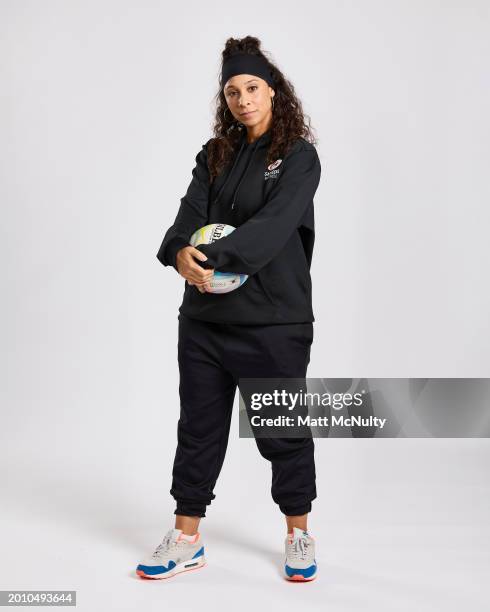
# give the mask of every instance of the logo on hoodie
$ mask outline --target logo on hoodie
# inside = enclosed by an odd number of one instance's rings
[[[264,180],[272,179],[277,178],[280,173],[280,169],[278,169],[278,168],[282,162],[282,159],[278,159],[272,163],[267,167],[267,171],[264,172]]]

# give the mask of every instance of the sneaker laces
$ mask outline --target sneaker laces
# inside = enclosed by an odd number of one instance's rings
[[[304,560],[305,558],[305,554],[307,551],[308,544],[307,539],[306,537],[300,537],[293,540],[292,548],[293,546],[294,557],[297,557],[301,552],[301,559]]]
[[[166,535],[163,540],[157,547],[153,553],[151,558],[157,559],[162,553],[162,552],[170,547],[172,535],[172,530],[170,530]]]

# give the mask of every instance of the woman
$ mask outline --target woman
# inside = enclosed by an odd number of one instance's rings
[[[261,51],[259,39],[248,36],[243,39],[229,39],[222,54],[222,68],[213,138],[209,139],[197,156],[192,178],[173,225],[167,230],[157,256],[162,265],[173,266],[186,281],[183,302],[180,308],[178,352],[181,408],[171,493],[176,501],[176,521],[154,553],[136,568],[141,577],[164,578],[204,565],[204,546],[197,526],[214,497],[213,490],[224,461],[236,388],[239,377],[305,377],[313,338],[310,268],[314,241],[313,198],[320,180],[321,166],[293,86]],[[272,497],[287,518],[285,577],[291,580],[313,580],[317,572],[313,540],[307,530],[307,517],[316,494],[313,438],[255,438],[259,451],[272,465]],[[189,239],[195,230],[212,222],[234,225],[235,231],[211,244],[189,247]],[[236,290],[223,294],[210,293],[210,281],[215,271],[249,274],[247,281]]]

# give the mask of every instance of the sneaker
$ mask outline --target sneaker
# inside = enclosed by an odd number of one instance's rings
[[[315,545],[314,540],[307,532],[294,526],[292,534],[288,534],[285,543],[286,552],[285,567],[285,575],[286,579],[294,581],[309,581],[316,578],[317,568],[317,564],[315,558]]]
[[[200,535],[198,532],[192,541],[182,538],[182,530],[173,528],[168,531],[162,542],[158,546],[151,556],[147,558],[137,566],[136,572],[139,576],[145,578],[158,579],[171,577],[178,573],[202,567],[205,565],[204,546]]]

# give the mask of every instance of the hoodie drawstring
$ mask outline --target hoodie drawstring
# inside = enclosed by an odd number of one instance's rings
[[[245,145],[245,141],[244,139],[237,155],[238,156],[236,156],[231,169],[224,183],[215,198],[214,203],[217,203],[223,191],[231,177],[236,166],[242,154]]]
[[[259,140],[260,139],[257,139],[254,145],[253,149],[252,154],[249,161],[235,190],[233,196],[232,204],[231,208],[233,209],[235,206],[235,204],[240,186],[246,175],[252,162],[254,156],[256,151]]]
[[[235,208],[235,205],[239,189],[249,169],[254,156],[257,149],[258,143],[260,139],[257,139],[254,144],[251,157],[243,173],[237,186],[234,191],[233,196],[231,209]],[[231,177],[236,166],[238,162],[242,155],[245,145],[246,141],[246,137],[245,137],[226,180],[221,188],[215,198],[214,203],[217,203],[222,193]]]

